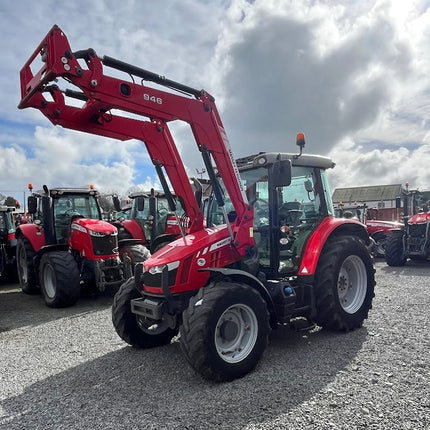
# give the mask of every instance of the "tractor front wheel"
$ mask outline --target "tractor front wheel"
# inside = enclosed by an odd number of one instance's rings
[[[23,292],[27,294],[33,294],[41,291],[37,288],[37,277],[36,270],[34,264],[34,257],[36,254],[30,242],[26,238],[20,237],[17,242],[16,255],[16,260],[18,276],[21,287]]]
[[[148,259],[151,255],[150,251],[146,247],[142,245],[133,245],[129,246],[124,246],[119,249],[119,255],[125,267],[126,277],[127,279],[134,275],[134,270],[136,263],[142,262]]]
[[[372,260],[368,250],[360,239],[354,236],[342,236],[329,239],[323,249],[315,276],[315,288],[317,315],[314,321],[320,326],[331,330],[344,331],[352,330],[361,326],[371,308],[374,295],[375,278]]]
[[[244,376],[255,368],[262,356],[267,345],[270,330],[267,306],[260,294],[254,289],[246,285],[224,281],[212,283],[202,289],[191,299],[188,307],[183,313],[183,322],[180,328],[181,340],[181,348],[191,366],[206,379],[218,381],[227,381]]]
[[[121,286],[115,295],[112,307],[112,321],[115,329],[120,338],[130,345],[142,348],[148,348],[160,346],[170,343],[173,337],[177,334],[177,330],[170,329],[164,321],[156,322],[148,320],[131,312],[131,300],[141,297],[135,286],[135,278],[131,277],[125,282]]]
[[[76,262],[71,254],[65,251],[55,251],[46,253],[42,256],[40,264],[39,275],[42,292],[46,305],[50,307],[68,307],[74,305],[80,297],[80,277],[78,268]]]
[[[405,255],[403,240],[403,234],[395,232],[389,236],[385,245],[385,258],[388,265],[393,266],[404,266],[407,259]]]

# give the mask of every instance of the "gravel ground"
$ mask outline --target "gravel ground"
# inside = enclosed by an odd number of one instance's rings
[[[410,264],[402,268],[391,268],[381,261],[375,263],[377,284],[373,308],[363,328],[347,334],[330,333],[320,330],[297,332],[285,327],[274,331],[263,359],[255,371],[239,380],[221,384],[207,382],[192,371],[183,358],[177,340],[165,347],[149,350],[139,350],[125,345],[116,334],[111,323],[110,307],[114,293],[106,293],[96,298],[83,298],[73,308],[53,309],[45,307],[40,296],[25,296],[16,285],[0,285],[0,429],[201,429],[408,429],[430,429],[430,367],[428,330],[430,321],[430,264]]]

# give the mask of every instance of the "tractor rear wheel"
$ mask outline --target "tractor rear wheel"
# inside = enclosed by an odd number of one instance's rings
[[[389,236],[385,245],[385,258],[388,265],[393,266],[404,266],[407,259],[404,252],[403,235],[396,232]]]
[[[244,376],[255,368],[263,354],[268,342],[268,336],[270,331],[268,310],[265,302],[259,293],[254,289],[244,284],[223,281],[212,283],[202,289],[191,299],[188,307],[183,313],[183,322],[180,328],[181,340],[181,348],[191,366],[206,379],[218,381],[227,381]]]
[[[55,251],[44,254],[41,259],[39,275],[42,292],[46,305],[50,307],[68,307],[74,305],[80,297],[80,277],[78,268],[76,262],[71,254],[65,251]]]
[[[146,319],[131,312],[130,300],[141,297],[135,286],[135,278],[131,277],[125,282],[121,286],[115,295],[112,307],[112,321],[115,329],[120,338],[130,345],[142,348],[150,348],[168,344],[177,333],[178,331],[170,328],[163,322],[156,324]]]
[[[16,260],[18,276],[21,287],[23,292],[27,294],[32,294],[40,292],[39,288],[37,288],[37,276],[35,267],[34,262],[34,257],[36,254],[30,242],[26,238],[20,237],[17,242],[16,255]]]
[[[315,288],[317,315],[314,321],[320,326],[331,330],[344,331],[352,330],[361,326],[371,308],[374,295],[375,278],[372,260],[368,250],[360,239],[354,236],[342,236],[329,239],[323,249],[315,275]]]

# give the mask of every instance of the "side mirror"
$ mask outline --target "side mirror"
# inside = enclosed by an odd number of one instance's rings
[[[119,198],[117,195],[113,195],[112,198],[114,207],[117,212],[121,212],[121,206]]]
[[[310,180],[306,180],[304,183],[306,191],[309,193],[313,192],[314,191],[312,182]]]
[[[37,198],[34,196],[29,196],[28,199],[28,205],[27,203],[28,209],[28,213],[33,215],[34,214],[37,212]]]
[[[291,184],[291,174],[292,176],[291,169],[292,171],[291,164],[291,160],[278,160],[273,163],[271,169],[272,183],[274,187],[282,187],[287,186]]]
[[[137,202],[137,210],[139,211],[143,211],[145,206],[145,200],[143,196],[138,196],[137,198],[136,196]]]

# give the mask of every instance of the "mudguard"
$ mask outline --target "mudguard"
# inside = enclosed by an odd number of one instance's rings
[[[357,220],[351,219],[343,219],[331,217],[326,217],[312,234],[308,240],[303,253],[303,258],[300,265],[298,273],[299,276],[314,276],[318,262],[323,248],[328,239],[335,234],[346,234],[358,236],[363,239],[366,245],[369,245],[369,236],[365,226]]]
[[[23,224],[18,226],[15,235],[16,239],[19,239],[20,237],[24,237],[30,242],[32,246],[34,251],[37,252],[45,245],[45,238],[43,230],[41,226],[33,223]]]

